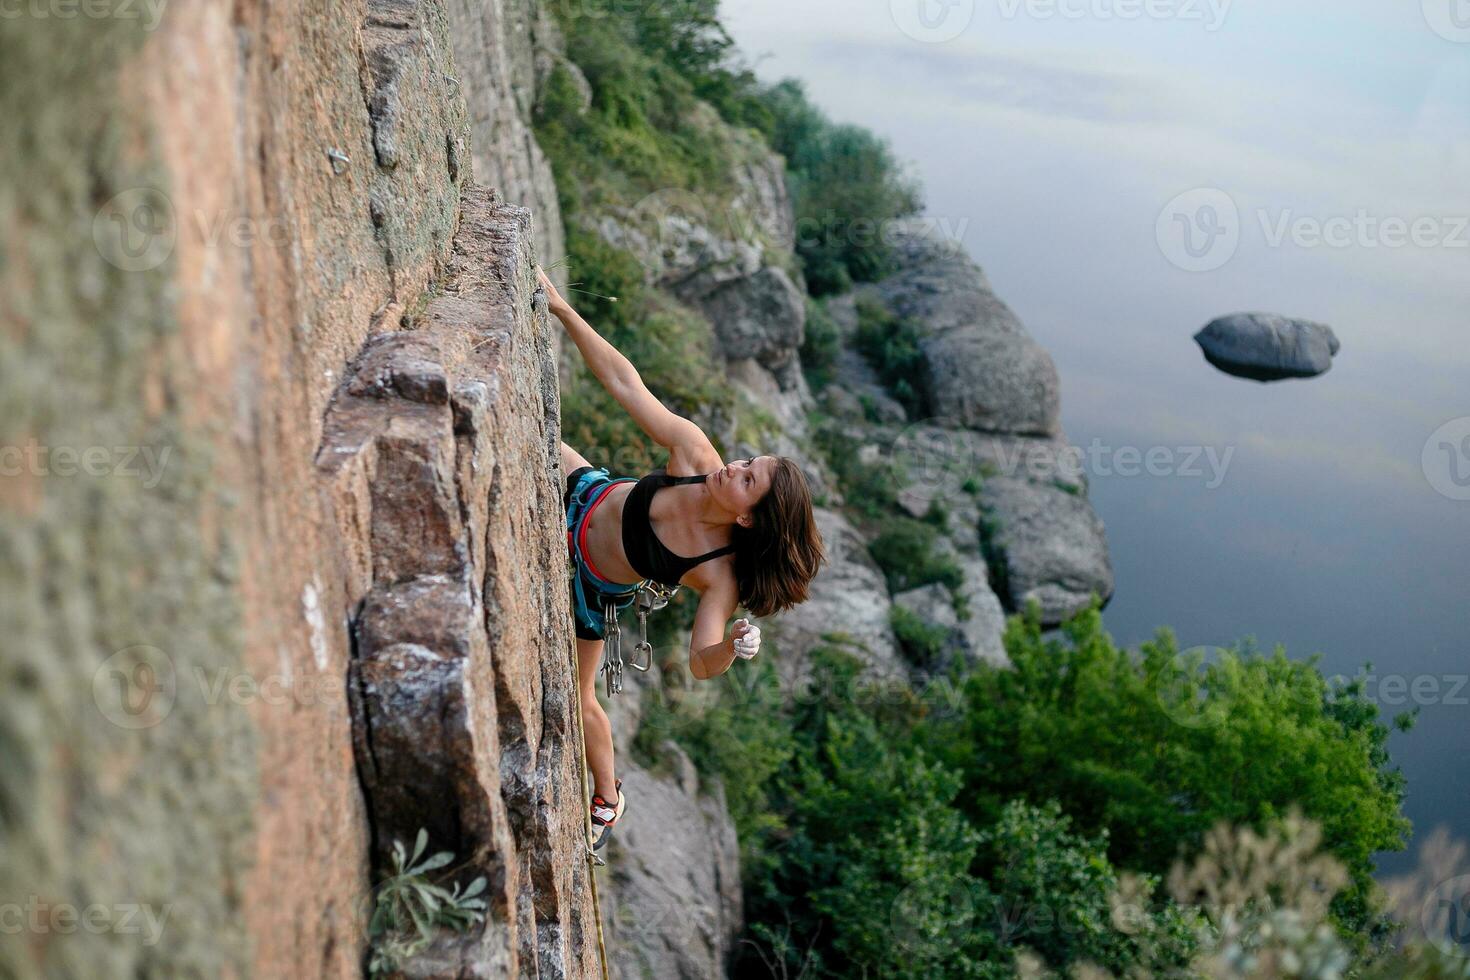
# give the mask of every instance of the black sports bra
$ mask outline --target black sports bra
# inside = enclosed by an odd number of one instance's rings
[[[641,478],[628,494],[623,506],[621,536],[624,551],[629,564],[639,575],[670,587],[678,585],[680,578],[692,568],[712,558],[735,551],[735,544],[731,544],[696,557],[684,557],[669,551],[658,539],[652,528],[649,513],[654,493],[666,486],[705,482],[706,476],[673,477],[660,470]]]

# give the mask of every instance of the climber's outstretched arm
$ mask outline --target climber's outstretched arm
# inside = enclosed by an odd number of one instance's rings
[[[738,605],[738,593],[733,579],[720,579],[710,585],[701,594],[692,629],[690,652],[690,670],[696,679],[710,679],[727,671],[736,656],[732,638],[725,636],[726,625]]]
[[[611,344],[597,333],[561,296],[545,274],[538,270],[541,284],[548,297],[550,312],[561,321],[567,333],[574,341],[588,366],[604,387],[653,441],[671,451],[680,450],[687,461],[701,469],[716,469],[723,463],[706,435],[695,423],[672,412],[647,389],[633,364]]]

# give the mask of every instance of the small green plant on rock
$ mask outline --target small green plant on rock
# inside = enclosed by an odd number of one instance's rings
[[[375,976],[397,971],[405,961],[422,952],[433,939],[439,927],[447,927],[460,932],[484,920],[485,900],[479,897],[487,886],[484,876],[476,877],[462,893],[457,883],[449,890],[431,881],[427,874],[449,865],[454,859],[453,852],[441,851],[421,860],[428,843],[427,831],[420,828],[412,855],[408,854],[401,841],[393,841],[393,872],[380,883],[376,889],[368,932],[372,945],[368,972]]]
[[[942,626],[928,622],[908,608],[896,604],[891,608],[890,617],[891,625],[901,648],[910,661],[921,667],[928,667],[940,663],[949,640],[949,630]]]
[[[881,522],[879,531],[869,545],[870,553],[884,574],[890,591],[894,594],[937,581],[954,591],[963,587],[963,572],[951,556],[938,549],[939,534],[932,525],[906,516],[889,516]]]

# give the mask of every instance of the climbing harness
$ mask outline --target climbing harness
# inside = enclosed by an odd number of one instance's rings
[[[647,634],[648,613],[664,608],[677,593],[681,586],[669,586],[647,579],[631,584],[614,583],[601,576],[585,553],[585,539],[591,514],[617,483],[638,481],[630,477],[599,483],[598,474],[607,477],[606,469],[593,469],[582,476],[570,496],[567,513],[569,553],[572,559],[569,575],[577,620],[588,628],[600,631],[604,642],[603,660],[598,672],[604,675],[608,696],[622,693],[624,667],[647,673],[653,665],[652,647]],[[639,625],[639,641],[628,659],[624,660],[619,612],[636,602]]]

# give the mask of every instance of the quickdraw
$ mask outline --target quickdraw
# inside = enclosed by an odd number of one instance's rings
[[[601,670],[605,675],[608,696],[622,693],[624,668],[629,667],[643,673],[650,671],[653,663],[653,648],[648,639],[647,622],[649,613],[664,608],[677,593],[680,586],[669,587],[646,579],[637,586],[636,601],[639,624],[639,640],[631,656],[625,661],[622,654],[622,632],[617,613],[617,604],[613,597],[603,596],[604,636],[604,655]],[[641,664],[635,657],[642,657]]]

